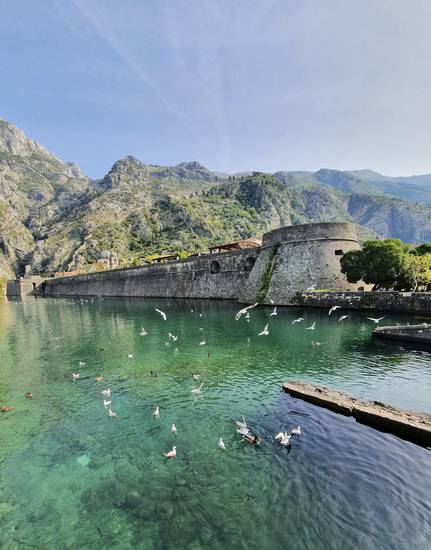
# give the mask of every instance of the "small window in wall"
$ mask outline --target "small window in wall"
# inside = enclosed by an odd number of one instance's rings
[[[210,272],[213,273],[219,273],[220,271],[220,265],[218,261],[215,260],[211,262],[210,268]]]
[[[344,253],[342,249],[338,249],[336,250],[335,251],[335,255],[340,256],[342,256]]]
[[[251,271],[255,263],[255,258],[253,257],[248,257],[245,262],[244,267],[245,271]]]

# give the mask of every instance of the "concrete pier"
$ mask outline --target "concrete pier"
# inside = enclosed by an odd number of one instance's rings
[[[394,434],[402,438],[426,447],[431,447],[431,416],[424,413],[414,413],[376,401],[370,402],[365,402],[338,391],[307,383],[295,381],[288,381],[283,384],[283,389],[293,397],[297,397],[316,405],[327,408],[341,414],[354,417],[357,421],[382,431]]]
[[[380,338],[382,338],[400,341],[419,343],[427,346],[431,346],[431,324],[423,323],[418,325],[394,326],[388,326],[376,327],[373,332],[373,336]]]

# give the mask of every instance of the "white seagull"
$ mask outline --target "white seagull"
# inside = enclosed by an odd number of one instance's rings
[[[260,336],[265,335],[265,336],[269,335],[269,326],[270,325],[266,324],[263,330],[263,331],[258,334]]]
[[[316,286],[316,284],[314,284],[312,285],[306,289],[307,293],[309,291],[311,291],[315,290]]]
[[[116,417],[117,415],[117,413],[112,411],[111,409],[108,409],[108,416],[111,417]]]
[[[168,452],[162,454],[168,459],[177,457],[176,456],[176,446],[173,446],[172,450]]]
[[[191,393],[194,395],[199,395],[201,392],[201,390],[204,384],[204,382],[202,382],[199,387],[191,390]]]
[[[140,335],[143,336],[147,335],[149,333],[143,328],[145,327],[141,326],[141,330]]]
[[[202,341],[198,344],[201,346],[206,344],[206,343],[205,339],[204,341]]]
[[[86,363],[83,361],[79,361],[79,367],[84,367]]]
[[[153,416],[156,417],[160,416],[160,410],[158,405],[155,410],[153,412]]]
[[[74,381],[80,378],[80,374],[78,373],[72,373],[72,377]]]
[[[194,374],[192,375],[193,379],[193,380],[198,381],[200,377],[200,375],[198,374]]]
[[[110,397],[111,395],[111,391],[109,387],[108,389],[102,390],[101,393],[102,395]]]
[[[275,439],[279,441],[281,445],[286,446],[290,445],[290,443],[291,435],[288,435],[287,433],[279,432],[275,437]]]
[[[349,317],[349,315],[345,315],[341,316],[338,320],[338,322],[340,322]]]
[[[299,323],[305,320],[303,319],[305,318],[299,317],[301,318],[298,318],[294,320],[293,320],[291,324],[293,325],[294,324]]]
[[[236,321],[240,319],[242,315],[246,314],[249,310],[257,306],[258,304],[259,303],[255,303],[255,304],[248,306],[238,311],[235,317]]]
[[[373,318],[367,317],[367,319],[377,324],[378,323],[386,317],[377,318]]]
[[[163,319],[164,320],[166,321],[167,317],[166,313],[165,313],[162,311],[156,308],[155,307],[155,311],[159,313]]]
[[[237,431],[239,433],[242,435],[246,436],[250,434],[250,431],[244,418],[244,416],[242,416],[242,421],[236,421],[236,424],[238,428]]]
[[[129,353],[128,352],[128,357],[129,359],[133,358],[133,354]]]
[[[316,322],[312,322],[314,323],[309,327],[306,328],[306,330],[314,330],[315,328],[315,326]]]
[[[275,306],[273,311],[271,312],[270,316],[277,316],[277,307]]]
[[[178,336],[179,335],[175,336],[174,335],[170,333],[169,332],[168,337],[174,341],[176,341],[178,337]]]
[[[334,310],[335,312],[336,310],[341,308],[341,306],[336,305],[334,306],[329,309],[328,316],[330,316]]]
[[[226,448],[225,444],[221,436],[218,443],[218,447],[223,450],[227,449]]]
[[[175,425],[176,424],[172,424],[171,431],[172,433],[177,434],[177,429]]]
[[[301,435],[301,427],[299,426],[296,427],[291,429],[290,434],[290,435],[294,435],[299,436]]]
[[[105,407],[108,407],[112,402],[112,400],[105,400],[104,398],[103,402],[103,406]]]

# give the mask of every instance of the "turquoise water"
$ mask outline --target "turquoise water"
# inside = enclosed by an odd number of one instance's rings
[[[370,340],[373,326],[362,312],[352,313],[346,321],[338,323],[338,312],[329,318],[326,311],[282,310],[270,319],[271,308],[252,309],[250,322],[235,321],[236,303],[162,300],[32,300],[0,303],[0,405],[12,405],[14,410],[0,415],[0,545],[2,549],[85,549],[103,548],[134,549],[429,549],[431,545],[431,456],[430,451],[287,396],[279,389],[285,379],[312,380],[368,398],[431,412],[431,353]],[[248,445],[235,431],[235,422],[242,414],[261,439],[260,446]],[[286,450],[273,440],[274,433],[300,425],[304,434]],[[101,391],[110,387],[115,418],[108,417],[102,403]],[[191,375],[199,374],[204,385],[200,396],[190,394],[198,384]],[[161,454],[177,446],[177,458],[167,461]],[[269,336],[257,336],[269,319]],[[154,310],[155,306],[167,312],[167,322]],[[227,446],[224,452],[216,446],[221,436]],[[382,323],[407,319],[389,315]],[[299,316],[307,318],[304,323],[290,325]],[[74,383],[71,372],[80,372],[81,378]],[[171,432],[172,422],[178,427],[177,436]],[[316,330],[304,330],[316,320]],[[23,396],[28,390],[34,394],[31,400]],[[169,342],[169,331],[179,339]],[[139,336],[143,325],[149,335]],[[159,406],[160,418],[151,414]],[[424,319],[409,317],[410,322]]]

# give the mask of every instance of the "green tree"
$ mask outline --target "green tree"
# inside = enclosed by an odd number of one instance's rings
[[[377,290],[382,287],[391,287],[395,285],[402,269],[404,257],[409,250],[409,246],[404,244],[400,239],[392,239],[365,241],[362,251],[352,251],[345,254],[341,259],[341,271],[346,275],[349,282],[357,282],[362,279],[365,283],[374,285],[372,290]]]
[[[426,254],[431,254],[431,243],[424,243],[411,250],[411,254],[419,256],[422,256]]]
[[[399,290],[409,290],[416,291],[420,287],[428,287],[431,283],[431,253],[422,255],[406,254],[403,259],[402,268],[396,285]]]

